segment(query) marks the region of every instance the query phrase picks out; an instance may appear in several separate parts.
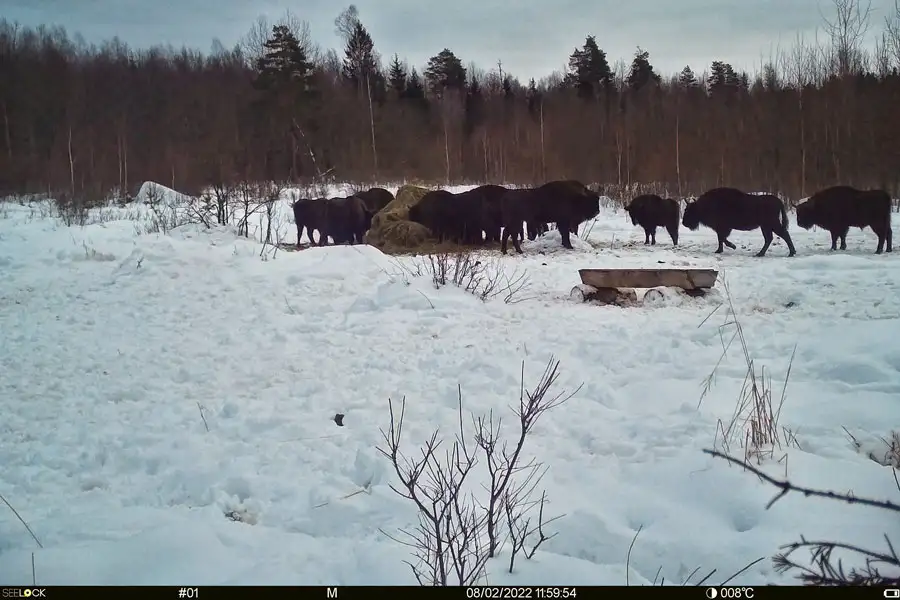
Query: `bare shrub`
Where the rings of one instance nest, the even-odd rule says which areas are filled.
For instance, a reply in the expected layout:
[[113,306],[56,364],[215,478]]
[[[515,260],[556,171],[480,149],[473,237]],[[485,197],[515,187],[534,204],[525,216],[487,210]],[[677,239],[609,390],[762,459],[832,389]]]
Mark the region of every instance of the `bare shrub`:
[[82,226],[86,225],[88,220],[89,208],[84,198],[79,195],[74,195],[64,191],[56,196],[55,201],[56,216],[61,219],[66,226]]
[[[493,417],[473,417],[475,432],[472,442],[467,439],[463,423],[462,394],[458,389],[458,429],[449,448],[438,452],[444,442],[436,429],[419,450],[415,459],[409,459],[400,450],[406,398],[402,399],[399,417],[395,415],[393,402],[389,400],[390,423],[387,431],[381,430],[384,442],[377,450],[390,461],[400,482],[399,486],[391,485],[392,491],[416,505],[418,522],[413,530],[400,530],[402,540],[381,531],[390,538],[412,549],[415,560],[407,562],[420,585],[474,585],[484,580],[487,561],[493,557],[506,539],[510,541],[509,572],[513,570],[516,557],[520,552],[530,559],[542,543],[554,536],[545,534],[544,527],[554,519],[544,520],[545,492],[536,501],[532,495],[545,470],[542,464],[532,460],[521,465],[524,440],[542,414],[568,400],[574,394],[550,396],[550,391],[558,377],[558,361],[551,358],[539,382],[531,392],[525,392],[523,369],[519,408],[520,435],[512,450],[500,439],[500,420],[494,422]],[[471,492],[467,492],[467,483],[479,460],[479,455],[484,457],[490,479],[488,502],[482,502]],[[532,522],[530,515],[538,507],[537,521]],[[501,540],[500,528],[505,523],[505,534]]]
[[704,379],[699,406],[714,384],[718,370],[734,343],[738,342],[747,369],[730,421],[717,420],[715,447],[720,447],[726,452],[730,452],[730,447],[736,442],[743,450],[745,459],[754,459],[759,463],[765,458],[773,458],[776,451],[792,446],[799,446],[796,437],[790,429],[780,426],[779,422],[796,349],[792,353],[783,385],[777,403],[774,397],[771,378],[764,366],[758,368],[750,352],[741,322],[738,318],[728,286],[723,282],[726,295],[727,314],[724,322],[718,328],[723,348],[722,353],[711,373]]
[[429,276],[436,290],[450,284],[470,293],[484,301],[501,296],[506,304],[515,303],[530,284],[530,280],[526,272],[516,269],[511,273],[507,273],[502,262],[496,259],[491,259],[486,262],[470,251],[446,252],[416,257],[411,264],[395,261],[402,271],[413,277]]
[[[884,534],[886,550],[874,551],[853,544],[824,540],[808,540],[802,536],[799,541],[780,546],[782,551],[771,559],[776,572],[783,573],[793,572],[805,586],[900,586],[900,559],[889,537]],[[851,495],[797,486],[786,479],[780,480],[767,475],[747,461],[732,457],[715,450],[706,449],[705,453],[742,467],[763,481],[777,488],[779,492],[766,506],[766,510],[792,491],[808,497],[817,497],[840,501],[852,505],[879,508],[892,513],[900,513],[900,505],[892,502],[862,498]],[[834,555],[835,550],[859,560],[864,566],[845,568],[844,560]],[[792,555],[800,549],[809,551],[808,564],[802,564],[793,559]],[[898,491],[900,486],[896,470],[891,469]],[[884,570],[892,571],[893,575],[883,574]]]
[[262,245],[260,255],[263,260],[274,259],[277,254],[279,245],[281,241],[281,223],[278,217],[277,206],[281,199],[283,188],[278,182],[270,181],[260,186],[262,205],[260,220],[260,240]]

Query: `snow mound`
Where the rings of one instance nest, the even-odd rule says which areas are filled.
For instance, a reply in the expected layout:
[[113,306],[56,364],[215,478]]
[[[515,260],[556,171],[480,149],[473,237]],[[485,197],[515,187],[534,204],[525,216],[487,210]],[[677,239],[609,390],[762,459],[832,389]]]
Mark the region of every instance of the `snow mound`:
[[570,241],[572,245],[572,250],[562,247],[562,238],[558,230],[553,229],[532,241],[526,238],[522,243],[522,248],[524,252],[537,252],[544,254],[571,253],[573,250],[577,252],[593,252],[593,247],[587,242],[581,239],[575,234],[570,234]]

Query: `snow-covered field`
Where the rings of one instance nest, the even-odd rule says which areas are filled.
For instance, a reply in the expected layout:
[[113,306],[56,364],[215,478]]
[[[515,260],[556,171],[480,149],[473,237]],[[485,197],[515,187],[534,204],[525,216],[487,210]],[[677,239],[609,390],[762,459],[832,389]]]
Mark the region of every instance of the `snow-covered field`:
[[[873,452],[900,422],[900,253],[875,256],[872,232],[852,231],[846,252],[830,253],[828,233],[791,228],[799,255],[789,260],[779,238],[763,260],[752,256],[763,242],[759,231],[732,235],[738,249],[716,257],[713,232],[681,230],[682,246],[673,250],[664,231],[651,248],[621,210],[606,207],[576,251],[562,251],[553,235],[524,245],[525,256],[483,257],[488,268],[528,274],[529,286],[507,304],[501,295],[485,302],[451,285],[436,289],[429,276],[415,277],[415,258],[395,259],[363,245],[260,254],[260,245],[225,228],[178,227],[166,235],[141,233],[141,208],[110,209],[85,227],[66,227],[40,206],[6,203],[0,214],[0,492],[22,518],[0,503],[0,583],[31,584],[33,558],[36,584],[411,584],[411,550],[389,538],[415,525],[415,508],[389,488],[397,482],[389,461],[375,450],[388,423],[388,400],[406,398],[405,449],[411,456],[436,427],[450,437],[457,422],[457,385],[465,413],[505,415],[510,437],[523,360],[527,387],[535,385],[552,354],[561,362],[557,391],[581,389],[566,403],[544,414],[526,441],[525,453],[550,467],[540,486],[550,498],[545,517],[564,515],[546,528],[557,534],[508,575],[506,554],[488,563],[491,583],[624,585],[628,548],[640,527],[629,561],[629,583],[680,582],[697,569],[715,583],[803,535],[883,549],[883,534],[899,537],[900,525],[877,510],[791,494],[765,510],[776,489],[701,450],[717,443],[717,423],[730,423],[748,366],[738,346],[731,346],[702,402],[701,391],[733,331],[724,306],[725,294],[628,309],[581,304],[568,299],[581,267],[716,267],[727,286],[757,371],[766,366],[777,402],[793,350],[797,346],[780,421],[800,445],[775,448],[763,470],[801,485],[881,499],[898,498],[892,472],[856,450],[842,426]],[[735,578],[731,583],[789,582],[765,559]],[[740,423],[729,444],[732,455],[743,456]],[[330,419],[345,413],[343,428]]]

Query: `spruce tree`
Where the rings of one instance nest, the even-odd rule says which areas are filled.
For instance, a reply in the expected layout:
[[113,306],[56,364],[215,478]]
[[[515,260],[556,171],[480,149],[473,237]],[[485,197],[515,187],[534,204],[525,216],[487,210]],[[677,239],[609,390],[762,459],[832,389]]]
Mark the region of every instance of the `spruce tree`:
[[530,114],[536,114],[539,108],[541,100],[541,95],[536,85],[534,78],[531,78],[526,91],[527,108]]
[[699,83],[695,74],[689,65],[686,65],[679,74],[678,81],[679,86],[685,89],[692,89],[698,87]]
[[481,122],[483,117],[483,94],[480,83],[477,78],[473,75],[468,83],[466,92],[464,128],[466,135],[470,135]]
[[407,86],[407,74],[405,66],[401,63],[397,54],[395,54],[392,59],[389,69],[388,76],[388,82],[391,90],[395,93],[398,98],[403,96]]

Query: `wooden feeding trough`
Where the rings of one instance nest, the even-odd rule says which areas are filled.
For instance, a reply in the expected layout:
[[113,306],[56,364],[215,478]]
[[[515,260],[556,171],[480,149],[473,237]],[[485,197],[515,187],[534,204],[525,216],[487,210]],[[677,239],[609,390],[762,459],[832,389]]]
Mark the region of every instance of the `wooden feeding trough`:
[[708,269],[579,269],[582,284],[574,287],[571,293],[572,297],[584,302],[591,301],[622,306],[637,305],[638,300],[635,288],[649,289],[643,296],[642,303],[659,301],[672,291],[694,297],[703,296],[715,283],[719,271]]

